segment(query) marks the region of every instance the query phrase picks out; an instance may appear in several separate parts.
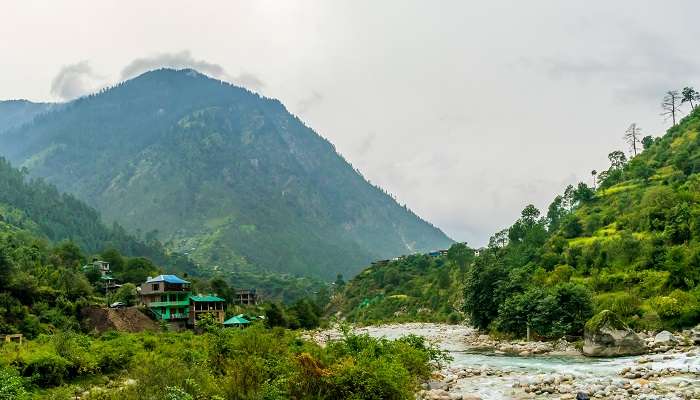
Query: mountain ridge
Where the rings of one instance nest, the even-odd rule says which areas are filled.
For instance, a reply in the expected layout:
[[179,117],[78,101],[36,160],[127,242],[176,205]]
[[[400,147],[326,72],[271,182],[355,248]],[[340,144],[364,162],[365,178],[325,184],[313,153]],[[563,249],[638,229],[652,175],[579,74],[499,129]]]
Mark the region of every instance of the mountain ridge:
[[118,221],[132,231],[152,233],[176,250],[188,252],[206,269],[246,271],[264,270],[332,278],[338,273],[352,274],[372,260],[412,252],[446,247],[453,242],[441,231],[396,202],[383,191],[370,183],[337,152],[334,146],[285,109],[282,103],[190,70],[163,69],[151,71],[110,88],[63,105],[60,110],[38,116],[31,122],[0,135],[0,143],[9,159],[84,200],[101,211],[108,221]]

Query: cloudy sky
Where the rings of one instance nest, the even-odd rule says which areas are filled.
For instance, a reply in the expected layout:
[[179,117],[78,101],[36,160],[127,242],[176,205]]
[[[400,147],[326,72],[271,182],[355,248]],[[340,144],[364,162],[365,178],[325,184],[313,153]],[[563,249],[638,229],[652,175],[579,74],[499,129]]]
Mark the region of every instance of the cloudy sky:
[[66,100],[159,66],[191,67],[279,99],[328,140],[373,183],[379,184],[455,239],[484,245],[492,233],[509,225],[528,202],[542,208],[569,183],[590,179],[590,169],[606,169],[609,151],[626,148],[621,138],[630,122],[637,122],[646,134],[660,135],[667,125],[659,115],[659,104],[665,90],[700,84],[700,54],[698,48],[700,4],[697,0],[666,2],[640,0],[618,1],[418,1],[336,0],[183,2],[177,1],[8,1],[4,1],[0,14],[0,99]]

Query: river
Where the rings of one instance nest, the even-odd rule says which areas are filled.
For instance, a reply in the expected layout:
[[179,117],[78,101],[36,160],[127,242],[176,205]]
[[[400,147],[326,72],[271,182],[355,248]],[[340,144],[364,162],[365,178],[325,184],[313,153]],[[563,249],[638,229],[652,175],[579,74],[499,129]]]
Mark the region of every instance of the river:
[[[684,399],[700,396],[700,357],[695,349],[636,357],[596,359],[571,354],[524,356],[498,354],[493,351],[476,351],[467,345],[467,338],[478,333],[467,326],[411,323],[358,328],[359,332],[366,332],[372,336],[393,339],[409,334],[424,336],[449,352],[454,359],[442,372],[445,382],[435,382],[430,386],[447,388],[453,399],[466,394],[486,400],[537,398],[565,399],[574,397],[579,390],[602,395],[595,398]],[[657,371],[660,376],[647,379],[624,377],[623,369],[643,369],[642,374],[652,375]],[[542,387],[552,387],[556,393],[548,393],[546,388],[539,394],[526,392],[525,387],[538,384]],[[469,376],[465,376],[464,370],[469,370]]]

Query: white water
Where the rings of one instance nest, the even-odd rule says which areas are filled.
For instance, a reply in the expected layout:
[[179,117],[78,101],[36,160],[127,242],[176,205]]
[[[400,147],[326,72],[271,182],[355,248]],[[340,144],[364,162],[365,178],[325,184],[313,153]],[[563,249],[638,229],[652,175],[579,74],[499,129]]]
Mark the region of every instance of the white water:
[[[512,386],[518,382],[531,382],[544,375],[563,374],[572,375],[577,382],[585,382],[591,385],[623,380],[617,375],[624,367],[636,365],[637,357],[631,357],[604,359],[596,359],[579,356],[529,356],[525,357],[473,352],[469,351],[464,340],[465,336],[473,335],[474,331],[468,327],[430,324],[400,324],[359,329],[373,336],[393,339],[410,334],[424,336],[449,352],[453,358],[450,367],[492,368],[506,372],[503,376],[480,376],[458,380],[457,389],[462,393],[478,394],[484,399],[495,400],[510,399],[514,397]],[[682,353],[669,356],[659,355],[647,356],[651,361],[643,366],[656,370],[667,368],[675,368],[690,372],[700,373],[700,356],[688,356]],[[663,378],[664,383],[677,383],[684,379],[695,384],[700,383],[693,375]]]

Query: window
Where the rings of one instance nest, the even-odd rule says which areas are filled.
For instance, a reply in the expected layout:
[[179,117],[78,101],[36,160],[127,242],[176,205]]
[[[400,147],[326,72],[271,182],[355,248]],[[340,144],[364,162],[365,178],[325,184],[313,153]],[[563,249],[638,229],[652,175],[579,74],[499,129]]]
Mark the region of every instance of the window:
[[159,291],[159,284],[157,283],[153,284],[152,285],[152,290],[155,291]]

